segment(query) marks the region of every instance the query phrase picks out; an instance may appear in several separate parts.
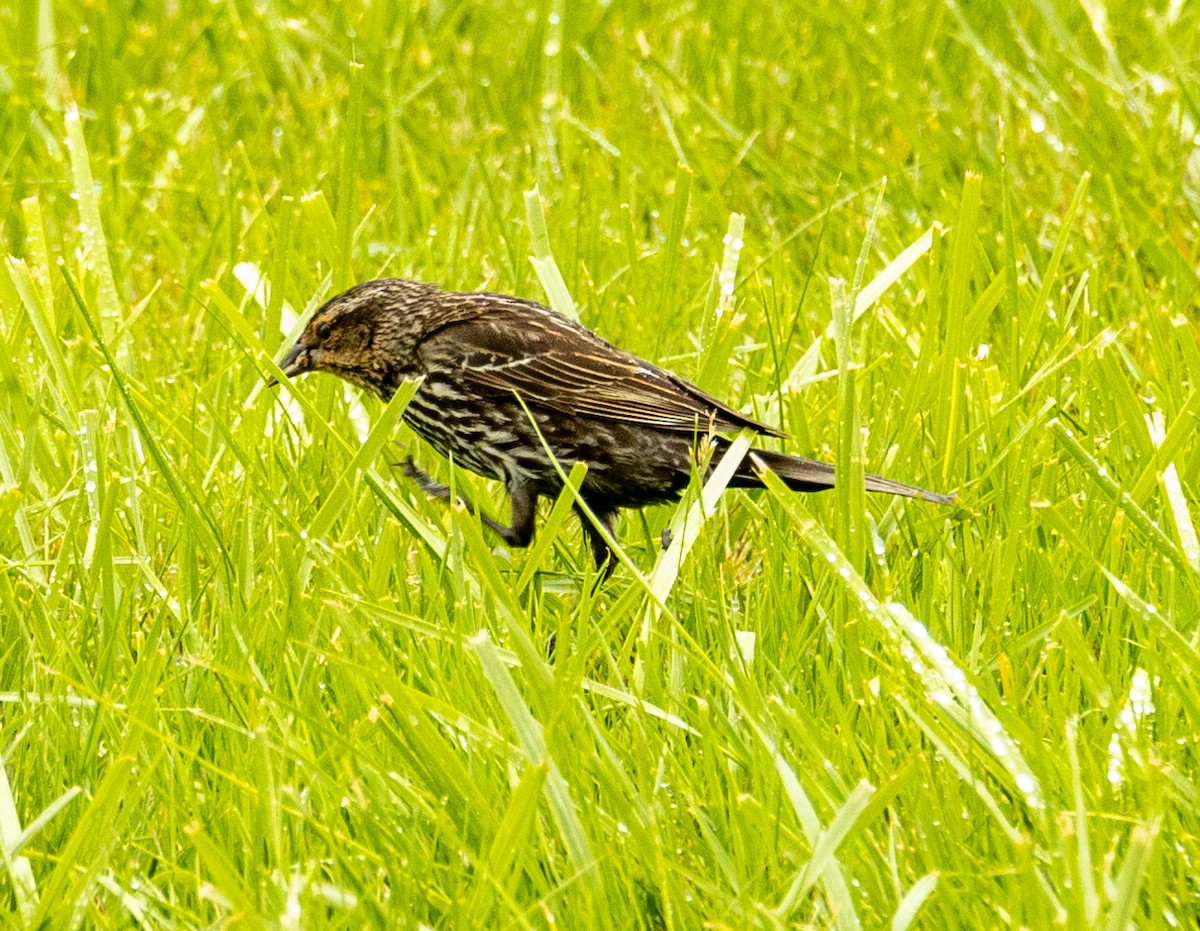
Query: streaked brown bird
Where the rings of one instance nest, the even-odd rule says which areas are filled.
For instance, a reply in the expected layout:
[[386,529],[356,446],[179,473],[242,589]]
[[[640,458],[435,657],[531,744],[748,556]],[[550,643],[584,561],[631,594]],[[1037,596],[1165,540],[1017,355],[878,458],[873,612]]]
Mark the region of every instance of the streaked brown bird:
[[[524,548],[532,541],[538,499],[559,494],[563,484],[546,446],[566,472],[578,461],[588,465],[580,496],[611,535],[617,511],[677,499],[690,481],[699,442],[711,437],[720,450],[728,443],[716,434],[748,428],[765,436],[782,437],[782,432],[740,413],[682,378],[617,348],[584,327],[535,302],[500,294],[447,292],[432,284],[402,279],[382,279],[364,282],[331,299],[317,311],[279,367],[289,378],[310,371],[329,371],[387,401],[404,379],[425,378],[403,415],[410,427],[445,457],[487,478],[505,482],[512,503],[510,526],[481,515],[481,520],[510,545]],[[735,473],[731,487],[763,488],[759,469],[770,468],[792,490],[808,492],[832,488],[836,469],[825,462],[754,448]],[[952,498],[874,475],[866,475],[866,489],[949,504]],[[597,566],[612,571],[612,553],[601,532],[581,513],[581,520]],[[409,463],[405,468],[427,492],[446,499],[451,492]]]

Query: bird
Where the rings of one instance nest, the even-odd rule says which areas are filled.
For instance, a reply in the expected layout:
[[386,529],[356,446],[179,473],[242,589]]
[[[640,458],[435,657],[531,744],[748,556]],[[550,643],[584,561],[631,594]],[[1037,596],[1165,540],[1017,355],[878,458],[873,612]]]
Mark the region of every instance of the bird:
[[[584,326],[536,302],[499,293],[449,291],[431,283],[399,278],[365,280],[337,295],[318,308],[278,367],[288,379],[313,371],[331,373],[387,402],[405,380],[423,379],[402,416],[409,427],[445,458],[486,478],[504,482],[512,506],[509,525],[480,513],[480,520],[511,547],[528,547],[533,540],[538,499],[557,496],[563,489],[562,475],[580,461],[588,467],[578,495],[596,523],[576,504],[595,564],[605,578],[617,563],[605,535],[615,540],[615,520],[621,510],[677,500],[689,483],[707,443],[716,447],[711,462],[730,444],[724,435],[747,429],[758,436],[781,438],[786,434],[739,411],[677,375],[616,347]],[[761,448],[752,448],[734,473],[730,488],[763,488],[762,471],[771,470],[793,491],[810,492],[832,488],[837,470],[829,463]],[[865,489],[949,505],[953,497],[867,473]],[[426,493],[449,500],[450,488],[432,479],[409,459],[403,469]],[[460,497],[461,503],[475,514],[474,505]]]

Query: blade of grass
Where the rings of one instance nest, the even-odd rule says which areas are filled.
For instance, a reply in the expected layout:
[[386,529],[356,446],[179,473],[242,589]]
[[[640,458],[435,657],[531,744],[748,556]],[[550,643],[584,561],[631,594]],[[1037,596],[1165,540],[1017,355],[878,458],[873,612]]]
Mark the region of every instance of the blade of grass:
[[[54,310],[53,268],[50,262],[45,226],[40,201],[36,194],[23,199],[21,203],[22,218],[26,229],[27,258],[41,292],[41,304],[50,318],[49,325],[51,332],[58,332],[58,324],[52,317]],[[48,6],[47,0],[42,0],[43,5]]]
[[224,899],[235,916],[242,920],[253,920],[260,913],[250,889],[248,889],[240,871],[227,855],[223,846],[212,839],[197,820],[186,825],[183,830],[196,854],[206,880]]
[[[810,844],[815,850],[822,836],[824,828],[810,799],[795,771],[779,750],[776,742],[763,727],[752,721],[751,726],[769,754],[785,793]],[[829,901],[829,909],[832,914],[834,926],[840,929],[857,929],[862,926],[845,878],[836,858],[829,857],[820,876],[823,889]]]
[[1019,745],[946,649],[931,636],[927,627],[902,604],[878,599],[828,534],[794,495],[790,495],[777,476],[767,473],[763,479],[794,523],[806,545],[834,570],[833,575],[858,604],[862,612],[876,621],[926,687],[926,698],[951,718],[970,740],[990,755],[1007,772],[1020,796],[1032,812],[1039,813],[1045,808],[1042,790]]
[[1183,554],[1171,539],[1167,537],[1157,523],[1151,519],[1115,481],[1095,458],[1085,450],[1073,433],[1060,419],[1055,418],[1048,422],[1058,443],[1086,472],[1096,486],[1126,514],[1138,529],[1154,546],[1161,555],[1172,562],[1184,574],[1190,574],[1190,568]]
[[950,482],[951,467],[957,450],[956,435],[961,404],[958,386],[961,366],[965,354],[966,316],[968,309],[968,295],[976,260],[978,216],[981,202],[982,176],[968,171],[964,183],[959,215],[954,229],[945,295],[944,320],[944,343],[939,376],[938,398],[942,405],[935,412],[937,435],[943,438],[942,484],[948,486]]
[[4,861],[18,909],[26,924],[30,926],[39,905],[36,880],[29,859],[20,853],[30,830],[22,831],[19,814],[3,760],[0,756],[0,846],[3,850]]
[[482,631],[470,641],[482,668],[513,728],[524,756],[531,765],[546,767],[544,793],[552,815],[574,868],[580,876],[589,896],[596,902],[601,894],[596,861],[568,785],[546,747],[541,727],[522,698],[506,667],[501,661],[486,631]]
[[700,386],[718,384],[734,358],[735,343],[741,331],[740,327],[734,325],[735,290],[739,257],[744,244],[745,217],[737,213],[732,213],[723,241],[723,252],[721,264],[717,274],[717,292],[715,301],[709,301],[710,311],[706,312],[702,320],[700,339],[700,356],[697,366],[696,383]]
[[402,384],[388,403],[372,428],[366,441],[362,443],[342,473],[326,491],[324,502],[310,523],[308,530],[310,538],[319,539],[325,537],[338,517],[351,499],[350,489],[354,476],[372,462],[389,439],[412,398],[420,387],[421,381],[409,381]]
[[[83,247],[83,268],[96,276],[102,333],[109,340],[114,338],[121,323],[122,312],[111,265],[86,143],[79,111],[74,102],[69,102],[64,113],[67,150],[70,156],[74,193],[80,212],[80,234]],[[118,357],[125,351],[118,347]]]
[[221,539],[221,533],[213,516],[197,495],[186,487],[179,473],[162,448],[139,407],[134,400],[98,326],[65,266],[60,266],[69,291],[109,368],[109,372],[127,411],[137,428],[139,437],[148,449],[171,493],[183,512],[194,516],[191,525],[201,530],[211,551],[216,553],[231,577],[236,573]]
[[855,788],[831,821],[819,834],[810,860],[796,877],[780,905],[775,910],[775,914],[781,922],[786,922],[800,900],[805,897],[818,880],[837,865],[836,855],[837,851],[870,805],[876,789],[865,781],[861,781]]
[[683,564],[708,520],[715,516],[718,502],[751,447],[752,434],[744,429],[732,442],[710,474],[694,500],[686,501],[677,508],[668,529],[670,545],[659,554],[649,577],[649,590],[652,597],[647,603],[639,639],[643,644],[648,640],[651,627],[657,622],[676,582]]
[[[523,874],[531,841],[538,824],[538,806],[545,789],[550,769],[547,764],[527,766],[512,794],[508,808],[493,839],[487,856],[488,870],[508,900],[515,902],[518,884]],[[473,923],[476,927],[488,927],[493,898],[486,884],[480,883],[476,888],[472,903]]]
[[533,252],[530,259],[552,309],[571,320],[579,320],[578,310],[554,257],[547,229],[544,204],[537,186],[524,193],[527,219]]
[[[1171,461],[1165,465],[1160,477],[1160,483],[1171,513],[1180,549],[1194,573],[1200,573],[1200,544],[1175,462]],[[1161,414],[1157,412],[1146,417],[1150,439],[1156,450],[1161,449],[1166,435]]]
[[341,131],[343,147],[338,180],[337,209],[335,236],[336,247],[332,272],[334,287],[340,291],[352,286],[351,264],[355,227],[354,219],[358,204],[357,191],[362,144],[364,97],[364,65],[353,59],[349,64],[349,96],[345,121]]
[[914,883],[901,901],[892,920],[892,931],[906,931],[910,927],[928,898],[936,889],[940,875],[935,872],[925,875]]
[[1101,904],[1096,888],[1088,829],[1083,782],[1081,774],[1077,748],[1078,722],[1075,718],[1067,721],[1066,739],[1074,801],[1072,833],[1075,849],[1075,887],[1081,911],[1089,927],[1095,927]]
[[663,267],[658,285],[658,296],[655,309],[655,319],[663,319],[664,312],[673,300],[676,292],[676,270],[687,216],[693,177],[693,172],[684,163],[680,152],[681,163],[675,177],[675,188],[666,240],[663,246]]
[[129,724],[119,746],[107,762],[104,773],[66,842],[59,851],[56,865],[44,884],[32,924],[36,926],[59,927],[73,926],[83,899],[104,866],[104,853],[118,843],[132,817],[142,809],[129,802],[155,771],[157,761],[145,758],[142,751],[148,734],[156,733],[157,703],[155,693],[166,665],[166,653],[148,649],[141,657],[129,684],[128,705]]
[[8,272],[44,353],[50,365],[50,370],[53,376],[50,381],[55,400],[59,407],[59,414],[71,427],[76,423],[78,399],[74,381],[62,351],[62,338],[55,324],[52,307],[42,302],[46,289],[37,287],[25,265],[21,260],[9,257],[7,261]]
[[543,567],[546,558],[559,535],[581,487],[587,471],[586,463],[576,462],[567,478],[567,486],[557,497],[549,515],[540,528],[515,585],[514,590],[518,597],[525,591],[536,572]]
[[1135,916],[1140,912],[1140,889],[1146,877],[1151,858],[1162,824],[1162,815],[1156,813],[1132,829],[1128,848],[1121,868],[1116,878],[1113,893],[1113,905],[1105,925],[1106,931],[1123,931],[1133,925]]

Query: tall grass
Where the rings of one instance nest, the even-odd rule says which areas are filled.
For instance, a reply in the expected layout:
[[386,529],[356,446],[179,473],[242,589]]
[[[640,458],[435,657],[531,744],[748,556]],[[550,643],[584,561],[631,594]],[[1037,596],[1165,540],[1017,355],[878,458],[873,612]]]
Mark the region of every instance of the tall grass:
[[[180,4],[169,8],[24,0],[0,9],[0,382],[0,833],[5,927],[1108,927],[1191,925],[1197,921],[1200,556],[1196,524],[1200,410],[1198,12],[1188,4],[709,4]],[[867,496],[853,484],[804,500],[782,488],[718,496],[728,475],[621,522],[622,568],[600,585],[571,516],[572,490],[545,507],[530,551],[500,548],[469,513],[423,497],[395,467],[408,454],[498,515],[507,507],[498,487],[444,464],[399,423],[404,394],[386,408],[325,377],[264,388],[309,311],[351,281],[395,274],[539,298],[790,433],[781,447],[959,495],[954,508]]]

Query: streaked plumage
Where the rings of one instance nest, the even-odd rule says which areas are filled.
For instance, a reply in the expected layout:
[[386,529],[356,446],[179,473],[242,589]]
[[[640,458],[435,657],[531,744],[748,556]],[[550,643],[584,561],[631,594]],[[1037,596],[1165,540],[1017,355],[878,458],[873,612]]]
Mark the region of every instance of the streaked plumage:
[[[694,466],[697,438],[748,428],[766,436],[784,436],[779,431],[742,414],[683,379],[615,347],[587,329],[537,303],[500,294],[444,292],[434,285],[401,279],[379,279],[353,287],[320,307],[280,367],[289,377],[311,370],[331,372],[388,400],[403,380],[425,376],[404,415],[407,424],[443,455],[481,475],[505,482],[512,502],[512,525],[481,518],[512,546],[527,546],[532,539],[538,498],[558,495],[562,483],[544,447],[548,445],[565,471],[581,460],[589,467],[580,495],[610,531],[618,510],[676,499],[686,486]],[[835,468],[823,462],[756,449],[744,461],[731,484],[735,487],[763,487],[756,468],[767,466],[795,491],[814,491],[832,487]],[[946,503],[948,497],[868,474],[866,489]],[[598,566],[612,556],[602,536],[586,518],[582,521]],[[449,491],[412,467],[410,472],[427,491],[448,498]]]

